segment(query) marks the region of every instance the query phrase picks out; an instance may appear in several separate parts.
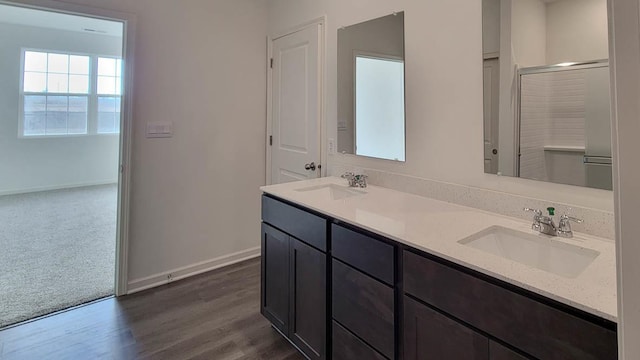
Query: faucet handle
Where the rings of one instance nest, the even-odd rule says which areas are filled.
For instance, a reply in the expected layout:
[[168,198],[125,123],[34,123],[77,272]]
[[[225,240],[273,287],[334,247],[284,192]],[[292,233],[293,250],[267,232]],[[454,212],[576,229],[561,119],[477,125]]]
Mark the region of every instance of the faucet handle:
[[522,209],[524,210],[522,211],[534,212],[536,216],[537,215],[539,216],[542,215],[542,211],[538,209],[535,209],[526,207]]
[[341,175],[341,178],[347,179],[351,179],[355,176],[354,173],[350,172],[345,172],[345,173]]
[[540,231],[541,230],[541,226],[540,222],[542,215],[542,211],[538,209],[528,208],[526,207],[522,210],[525,211],[530,212],[534,212],[533,222],[531,226],[532,230],[536,231]]
[[583,220],[578,218],[573,217],[566,214],[565,214],[561,216],[560,221],[558,225],[558,236],[569,238],[573,237],[573,234],[570,222],[572,221],[578,223],[583,223]]
[[568,223],[571,221],[578,223],[582,223],[585,221],[582,219],[577,218],[567,215],[569,214],[565,214],[561,216],[561,223],[563,220]]

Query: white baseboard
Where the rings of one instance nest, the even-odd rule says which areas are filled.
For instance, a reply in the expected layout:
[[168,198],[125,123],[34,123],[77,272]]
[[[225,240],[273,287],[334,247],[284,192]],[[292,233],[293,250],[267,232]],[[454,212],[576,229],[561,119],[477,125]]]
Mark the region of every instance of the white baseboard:
[[35,187],[20,189],[16,189],[0,191],[0,196],[8,195],[12,195],[32,193],[37,192],[59,190],[75,188],[82,187],[97,186],[102,185],[117,184],[119,180],[108,180],[92,182],[75,183],[71,184],[65,184],[49,186]]
[[253,248],[197,263],[142,278],[129,281],[128,286],[127,294],[131,294],[162,285],[196,275],[227,266],[250,259],[255,258],[260,256],[261,246]]

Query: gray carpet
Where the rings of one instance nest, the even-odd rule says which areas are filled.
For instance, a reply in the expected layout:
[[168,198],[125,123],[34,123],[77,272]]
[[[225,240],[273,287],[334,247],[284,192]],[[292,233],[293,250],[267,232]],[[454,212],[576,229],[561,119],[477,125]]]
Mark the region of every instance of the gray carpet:
[[113,294],[114,284],[117,185],[105,185],[16,195],[0,196],[0,327],[5,326]]

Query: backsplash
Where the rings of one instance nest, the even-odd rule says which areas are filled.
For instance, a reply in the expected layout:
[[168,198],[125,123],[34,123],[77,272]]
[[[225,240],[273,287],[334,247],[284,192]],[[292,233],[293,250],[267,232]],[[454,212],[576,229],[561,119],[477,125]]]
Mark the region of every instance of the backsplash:
[[[576,206],[501,192],[469,186],[431,180],[400,174],[365,168],[358,167],[356,172],[362,172],[367,175],[370,184],[430,198],[475,208],[508,216],[528,220],[532,220],[532,214],[523,211],[524,207],[534,208],[543,210],[550,206],[556,207],[556,214],[563,214],[568,213],[573,216],[585,220],[582,224],[572,224],[573,230],[611,240],[615,239],[615,221],[613,212]],[[354,166],[346,166],[334,164],[329,170],[329,176],[339,176],[345,172],[354,170]]]

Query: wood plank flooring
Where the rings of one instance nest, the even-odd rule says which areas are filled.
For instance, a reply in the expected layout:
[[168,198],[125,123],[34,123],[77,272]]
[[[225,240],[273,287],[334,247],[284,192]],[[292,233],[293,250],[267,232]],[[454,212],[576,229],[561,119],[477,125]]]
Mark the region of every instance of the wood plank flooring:
[[0,360],[57,359],[278,359],[295,360],[304,358],[297,350],[275,331],[259,313],[260,279],[260,259],[254,259],[218,270],[118,299],[112,298],[11,328],[0,331]]

